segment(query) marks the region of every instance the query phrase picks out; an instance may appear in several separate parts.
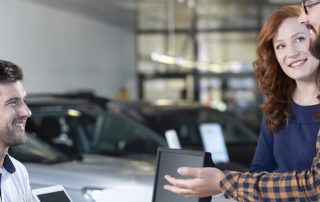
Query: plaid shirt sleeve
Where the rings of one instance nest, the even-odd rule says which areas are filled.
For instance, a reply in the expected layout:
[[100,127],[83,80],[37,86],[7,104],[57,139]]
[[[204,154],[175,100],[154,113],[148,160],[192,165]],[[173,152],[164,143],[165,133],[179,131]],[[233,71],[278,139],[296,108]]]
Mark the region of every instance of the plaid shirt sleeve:
[[299,172],[277,173],[257,172],[259,173],[244,173],[228,171],[224,171],[220,184],[222,190],[227,198],[233,198],[239,201],[311,201],[320,201],[320,131],[319,129],[316,143],[317,153],[310,168],[310,169]]

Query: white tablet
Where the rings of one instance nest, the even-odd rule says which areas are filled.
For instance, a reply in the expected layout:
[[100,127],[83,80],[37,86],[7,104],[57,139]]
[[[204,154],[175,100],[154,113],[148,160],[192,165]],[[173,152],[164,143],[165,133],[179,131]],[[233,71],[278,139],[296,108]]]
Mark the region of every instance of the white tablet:
[[71,199],[62,185],[56,185],[54,186],[46,187],[35,189],[32,190],[32,194],[36,202],[72,202],[72,200]]

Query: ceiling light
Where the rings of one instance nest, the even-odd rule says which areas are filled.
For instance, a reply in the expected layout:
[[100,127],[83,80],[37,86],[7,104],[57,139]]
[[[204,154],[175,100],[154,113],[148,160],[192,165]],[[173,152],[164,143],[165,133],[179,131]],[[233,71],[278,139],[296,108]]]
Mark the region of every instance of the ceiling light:
[[172,65],[176,63],[176,58],[171,56],[161,54],[154,52],[151,55],[151,59],[154,61],[166,64],[168,64]]
[[196,61],[179,57],[170,56],[162,54],[155,52],[154,51],[151,55],[151,59],[156,62],[157,62],[170,65],[175,65],[186,68],[192,68],[197,69],[201,71],[209,71],[217,73],[221,73],[224,72],[225,69],[223,65],[222,64],[203,62]]

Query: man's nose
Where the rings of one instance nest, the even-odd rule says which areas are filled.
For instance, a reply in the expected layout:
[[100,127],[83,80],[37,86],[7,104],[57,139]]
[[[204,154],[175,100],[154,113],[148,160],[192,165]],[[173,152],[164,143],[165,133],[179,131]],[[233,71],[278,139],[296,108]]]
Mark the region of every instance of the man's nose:
[[302,12],[299,17],[298,20],[299,23],[303,24],[307,24],[308,22],[308,17],[306,13],[304,12]]
[[24,103],[21,105],[21,107],[19,111],[20,116],[25,117],[31,117],[32,113],[28,106]]

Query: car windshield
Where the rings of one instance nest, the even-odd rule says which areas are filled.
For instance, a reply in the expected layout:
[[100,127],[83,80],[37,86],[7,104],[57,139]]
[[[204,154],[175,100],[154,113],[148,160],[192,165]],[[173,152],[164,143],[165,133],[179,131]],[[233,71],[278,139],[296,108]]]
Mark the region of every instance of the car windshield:
[[[167,146],[165,140],[157,134],[148,128],[120,114],[115,113],[109,111],[98,117],[95,126],[95,130],[87,134],[92,135],[89,137],[91,144],[92,148],[92,152],[102,153],[107,154],[122,155],[143,154],[156,154],[157,148],[160,146]],[[85,127],[87,127],[91,124],[82,124]]]
[[72,160],[56,150],[49,145],[34,137],[33,134],[28,134],[27,132],[27,140],[24,144],[17,146],[11,147],[9,151],[9,154],[13,156],[15,158],[22,162],[27,162],[38,163],[47,164],[58,163],[70,160]]

